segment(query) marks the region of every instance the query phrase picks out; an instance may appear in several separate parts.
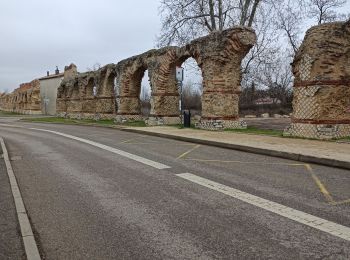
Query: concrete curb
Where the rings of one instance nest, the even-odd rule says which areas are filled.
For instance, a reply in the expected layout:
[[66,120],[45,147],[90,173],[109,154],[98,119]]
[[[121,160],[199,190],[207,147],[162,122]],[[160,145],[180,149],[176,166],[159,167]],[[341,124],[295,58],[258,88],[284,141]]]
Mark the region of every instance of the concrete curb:
[[145,131],[137,129],[125,128],[119,130],[123,131],[141,134],[160,137],[176,140],[206,145],[235,150],[252,153],[259,154],[276,157],[297,161],[316,164],[345,169],[350,169],[350,162],[332,159],[300,154],[298,153],[292,153],[261,148],[236,144],[232,144],[214,141],[199,139],[198,138],[186,137],[169,134],[158,133]]
[[23,201],[17,182],[16,178],[13,171],[5,143],[2,137],[0,137],[0,141],[2,150],[4,155],[4,159],[8,175],[10,182],[12,194],[15,202],[16,211],[18,219],[20,226],[21,233],[24,245],[25,252],[28,260],[39,260],[41,259],[35,239],[32,230],[26,210]]

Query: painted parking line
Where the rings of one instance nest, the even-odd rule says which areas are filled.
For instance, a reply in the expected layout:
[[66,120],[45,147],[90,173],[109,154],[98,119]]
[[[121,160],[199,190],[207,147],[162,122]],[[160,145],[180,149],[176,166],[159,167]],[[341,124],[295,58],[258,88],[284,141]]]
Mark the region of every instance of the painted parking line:
[[316,184],[320,191],[324,196],[329,203],[335,203],[334,199],[333,198],[325,186],[314,172],[311,166],[312,165],[306,164],[304,165],[307,170],[310,174],[312,178]]
[[292,208],[283,205],[272,201],[267,200],[251,194],[230,187],[198,176],[190,173],[183,173],[175,175],[177,176],[197,184],[222,193],[229,196],[260,208],[287,218],[294,221],[311,227],[316,229],[327,233],[340,238],[350,241],[350,228],[315,216]]
[[65,137],[71,139],[97,147],[104,150],[114,153],[127,158],[158,169],[167,169],[171,168],[171,167],[161,163],[159,163],[155,161],[144,158],[140,156],[129,153],[112,147],[105,145],[89,140],[78,137],[71,135],[65,134],[60,132],[43,129],[33,128],[27,128],[33,130],[46,132],[54,134]]
[[176,160],[183,158],[192,152],[200,147],[202,145],[195,145],[194,147],[183,153],[176,158]]

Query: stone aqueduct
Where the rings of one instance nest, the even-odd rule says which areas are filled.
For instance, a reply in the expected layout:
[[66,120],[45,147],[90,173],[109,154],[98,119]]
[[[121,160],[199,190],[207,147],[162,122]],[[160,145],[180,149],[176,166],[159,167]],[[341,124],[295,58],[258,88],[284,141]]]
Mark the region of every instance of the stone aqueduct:
[[[256,35],[252,29],[244,27],[236,27],[221,32],[215,32],[205,37],[197,39],[183,47],[170,47],[154,50],[123,60],[116,64],[109,64],[96,71],[78,73],[74,64],[65,68],[64,78],[58,89],[57,102],[57,114],[64,117],[81,118],[113,118],[120,122],[142,119],[139,95],[141,87],[141,81],[145,71],[148,70],[152,92],[151,103],[151,114],[147,121],[149,125],[180,123],[178,85],[175,79],[175,68],[192,56],[202,70],[203,81],[202,116],[198,127],[206,129],[239,128],[245,127],[245,123],[239,120],[238,105],[240,91],[241,73],[240,67],[242,60],[256,41]],[[294,87],[293,114],[291,126],[286,130],[286,134],[319,139],[350,136],[350,22],[338,22],[316,26],[309,29],[292,65],[295,78]],[[0,109],[26,112],[37,111],[40,102],[37,98],[38,86],[33,80],[26,88],[21,87],[13,93],[0,96]]]
[[[111,64],[105,66],[95,72],[77,73],[73,64],[65,70],[70,71],[59,88],[57,99],[57,112],[62,116],[85,118],[92,118],[97,115],[102,118],[116,118],[117,121],[138,120],[142,119],[139,94],[141,87],[141,81],[145,71],[148,70],[152,92],[151,101],[151,111],[147,123],[151,125],[180,123],[179,110],[179,94],[175,74],[176,66],[180,66],[189,56],[195,59],[202,71],[203,81],[202,112],[200,127],[205,128],[220,128],[239,127],[240,122],[238,116],[238,103],[240,91],[241,74],[240,69],[242,60],[257,40],[254,31],[248,28],[237,27],[221,32],[216,32],[202,38],[197,39],[183,47],[167,47],[156,50],[151,50],[145,53],[124,60],[115,65]],[[97,96],[93,95],[94,86],[97,86]]]

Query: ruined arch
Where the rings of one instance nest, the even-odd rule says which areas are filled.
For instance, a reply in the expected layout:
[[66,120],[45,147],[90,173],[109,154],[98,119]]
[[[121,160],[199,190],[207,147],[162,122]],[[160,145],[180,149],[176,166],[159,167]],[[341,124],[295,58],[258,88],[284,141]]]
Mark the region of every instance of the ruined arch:
[[141,55],[119,62],[117,68],[117,83],[119,90],[119,94],[116,98],[116,105],[118,109],[117,113],[116,120],[120,122],[123,122],[127,120],[140,120],[142,119],[140,99],[141,83],[144,73],[148,69],[147,64],[145,64]]
[[94,77],[89,77],[87,80],[87,84],[85,85],[84,92],[85,92],[84,95],[85,98],[93,98],[94,96],[93,89],[95,85],[95,81]]
[[98,119],[102,117],[107,118],[113,118],[115,113],[115,97],[114,93],[115,85],[116,72],[113,64],[110,64],[103,67],[99,70],[98,74],[95,79],[98,84],[98,88],[96,97],[96,102],[95,119]]

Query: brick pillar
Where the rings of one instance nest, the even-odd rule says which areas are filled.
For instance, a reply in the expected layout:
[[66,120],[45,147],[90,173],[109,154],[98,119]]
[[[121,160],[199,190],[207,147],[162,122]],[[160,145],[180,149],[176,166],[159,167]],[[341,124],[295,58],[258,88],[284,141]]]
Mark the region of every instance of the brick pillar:
[[116,117],[116,121],[121,122],[125,122],[134,120],[139,121],[137,120],[142,120],[141,109],[140,100],[138,95],[134,94],[135,95],[121,94],[116,97],[116,100],[118,109]]
[[254,31],[249,28],[241,27],[236,27],[220,32],[215,32],[206,37],[195,40],[187,47],[195,58],[202,71],[203,77],[202,115],[202,118],[196,127],[212,130],[218,130],[228,128],[246,128],[246,123],[239,120],[239,112],[238,108],[241,78],[241,62],[255,42],[256,38]]
[[113,119],[115,116],[115,105],[114,84],[115,74],[114,69],[114,65],[109,64],[101,68],[98,76],[99,78],[99,89],[98,94],[95,98],[96,106],[96,117],[100,119]]
[[289,135],[309,138],[324,139],[336,138],[350,136],[350,61],[348,57],[350,57],[350,26],[340,22],[319,25],[311,28],[307,32],[303,42],[293,62],[293,72],[295,77],[294,86],[293,110],[292,123],[285,131],[285,135]]
[[247,126],[244,122],[239,120],[239,109],[238,107],[240,91],[240,63],[235,66],[231,63],[221,64],[217,62],[209,60],[204,61],[202,66],[203,76],[202,114],[202,115],[199,127],[211,130],[219,130],[225,128],[243,128]]
[[142,76],[140,76],[140,80],[138,80],[139,76],[137,78],[137,84],[134,78],[134,73],[130,73],[125,69],[127,71],[121,70],[121,71],[117,78],[118,90],[116,94],[116,102],[118,110],[116,116],[116,121],[121,123],[134,120],[137,121],[142,120],[141,105],[139,95],[139,90],[140,86],[136,87],[135,85],[141,83]]
[[177,58],[177,47],[167,47],[159,50],[155,59],[155,62],[150,62],[155,66],[153,67],[149,66],[150,81],[152,90],[151,97],[151,107],[150,116],[146,122],[149,125],[177,124],[181,123],[179,108],[179,95],[177,83],[175,78],[175,74]]

